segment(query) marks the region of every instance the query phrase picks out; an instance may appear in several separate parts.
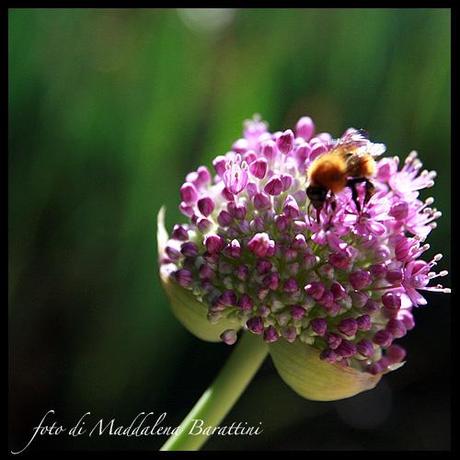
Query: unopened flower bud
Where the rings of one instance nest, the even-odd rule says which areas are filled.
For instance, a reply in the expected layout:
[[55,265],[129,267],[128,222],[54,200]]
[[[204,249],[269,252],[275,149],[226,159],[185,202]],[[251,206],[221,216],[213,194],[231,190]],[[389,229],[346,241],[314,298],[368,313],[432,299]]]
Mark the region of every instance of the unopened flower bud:
[[257,177],[258,179],[262,179],[265,177],[267,170],[267,160],[264,158],[260,158],[255,160],[249,165],[249,170],[253,176]]
[[222,341],[228,345],[232,345],[236,342],[237,338],[237,333],[236,331],[232,329],[228,329],[222,333],[220,337]]
[[204,216],[208,216],[213,212],[214,208],[214,201],[209,197],[204,197],[200,199],[199,199],[197,205],[198,203],[198,208],[200,211]]
[[296,132],[297,136],[301,137],[307,141],[311,138],[314,133],[315,129],[315,126],[312,119],[309,117],[305,116],[305,117],[300,118],[296,126]]
[[264,325],[263,320],[261,317],[257,316],[249,319],[246,324],[247,328],[252,332],[256,334],[262,334],[264,330]]
[[358,329],[358,324],[356,320],[352,318],[346,318],[341,321],[338,326],[338,330],[345,335],[351,337],[355,335]]
[[198,194],[193,184],[191,183],[184,183],[180,189],[180,193],[182,201],[183,202],[187,204],[191,204],[195,203],[198,197]]
[[290,152],[293,146],[294,142],[294,135],[292,131],[293,130],[287,129],[289,130],[284,131],[278,138],[276,142],[278,148],[281,153],[286,154]]
[[220,252],[223,248],[225,243],[224,242],[223,238],[217,235],[208,235],[205,239],[205,245],[207,249],[207,251],[211,254],[216,254]]
[[267,183],[264,188],[264,191],[270,195],[276,196],[280,194],[283,190],[283,182],[282,182],[280,177],[277,176],[273,176]]

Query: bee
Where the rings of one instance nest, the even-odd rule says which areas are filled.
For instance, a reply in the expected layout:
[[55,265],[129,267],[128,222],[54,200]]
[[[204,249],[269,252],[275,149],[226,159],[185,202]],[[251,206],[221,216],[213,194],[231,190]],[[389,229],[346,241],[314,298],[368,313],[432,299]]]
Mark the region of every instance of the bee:
[[337,207],[333,196],[348,187],[352,190],[352,198],[356,206],[358,213],[361,213],[361,206],[356,187],[360,182],[365,184],[364,205],[368,202],[374,192],[374,186],[370,180],[376,169],[376,164],[374,157],[383,153],[386,149],[385,145],[370,142],[366,131],[350,128],[336,141],[331,150],[322,154],[314,160],[308,169],[307,174],[308,184],[306,192],[312,206],[317,210],[317,220],[328,198],[329,193],[333,199],[329,201],[333,210]]

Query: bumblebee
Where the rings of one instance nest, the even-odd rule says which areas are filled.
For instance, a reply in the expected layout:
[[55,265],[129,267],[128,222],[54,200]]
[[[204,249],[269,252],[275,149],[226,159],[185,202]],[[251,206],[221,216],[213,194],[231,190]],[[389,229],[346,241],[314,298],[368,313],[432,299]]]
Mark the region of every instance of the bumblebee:
[[332,149],[322,154],[314,160],[308,169],[307,174],[308,184],[306,192],[311,204],[317,211],[318,221],[320,212],[323,208],[330,194],[332,199],[330,202],[333,209],[335,209],[334,195],[342,191],[346,186],[352,190],[352,197],[359,214],[362,210],[356,186],[360,183],[365,183],[364,205],[368,202],[374,192],[374,186],[369,178],[375,174],[376,164],[374,158],[384,152],[386,148],[383,144],[375,144],[369,141],[367,132],[350,128],[337,140]]

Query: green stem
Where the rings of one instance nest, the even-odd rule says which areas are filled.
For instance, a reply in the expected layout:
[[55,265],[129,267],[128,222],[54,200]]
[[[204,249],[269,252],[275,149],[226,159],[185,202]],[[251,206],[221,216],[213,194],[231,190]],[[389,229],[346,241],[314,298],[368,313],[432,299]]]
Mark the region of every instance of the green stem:
[[[204,393],[183,421],[177,433],[172,435],[161,448],[162,451],[197,450],[207,441],[208,436],[204,434],[189,434],[194,424],[196,419],[203,420],[203,427],[217,425],[222,421],[241,395],[263,362],[268,352],[268,347],[261,337],[248,333],[243,333],[234,351],[212,384]],[[199,433],[196,426],[192,433]]]

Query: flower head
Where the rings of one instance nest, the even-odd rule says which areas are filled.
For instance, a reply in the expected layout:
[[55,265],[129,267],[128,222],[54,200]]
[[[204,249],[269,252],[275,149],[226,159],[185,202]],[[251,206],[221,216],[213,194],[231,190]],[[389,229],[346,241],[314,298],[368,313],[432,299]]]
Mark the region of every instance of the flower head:
[[[271,133],[259,118],[245,123],[244,136],[233,144],[231,151],[214,159],[215,178],[204,165],[189,175],[180,190],[180,210],[188,220],[188,224],[176,225],[170,239],[164,238],[160,256],[162,278],[172,293],[171,283],[176,283],[199,303],[214,332],[198,335],[211,340],[219,339],[231,345],[237,340],[237,330],[243,328],[268,343],[276,366],[285,380],[299,392],[302,385],[285,372],[283,358],[288,351],[299,350],[297,358],[301,370],[306,358],[322,362],[321,366],[329,366],[357,374],[362,389],[375,385],[374,377],[399,367],[405,358],[405,350],[393,343],[414,326],[413,308],[427,303],[420,291],[427,290],[449,292],[445,287],[430,284],[431,280],[448,272],[433,273],[433,268],[440,259],[440,254],[427,263],[420,258],[429,247],[423,243],[441,213],[430,207],[434,199],[419,200],[419,190],[433,185],[434,172],[421,171],[422,165],[415,152],[410,153],[400,169],[398,157],[378,160],[375,175],[371,179],[376,192],[360,211],[354,206],[350,190],[346,189],[335,195],[336,206],[326,206],[317,214],[309,214],[309,202],[306,193],[308,167],[314,159],[334,146],[333,137],[326,133],[314,135],[315,127],[310,117],[302,117],[294,130]],[[344,136],[352,137],[357,146],[379,156],[385,149],[384,144],[375,144],[353,130],[347,130]],[[319,398],[305,390],[307,397]]]

